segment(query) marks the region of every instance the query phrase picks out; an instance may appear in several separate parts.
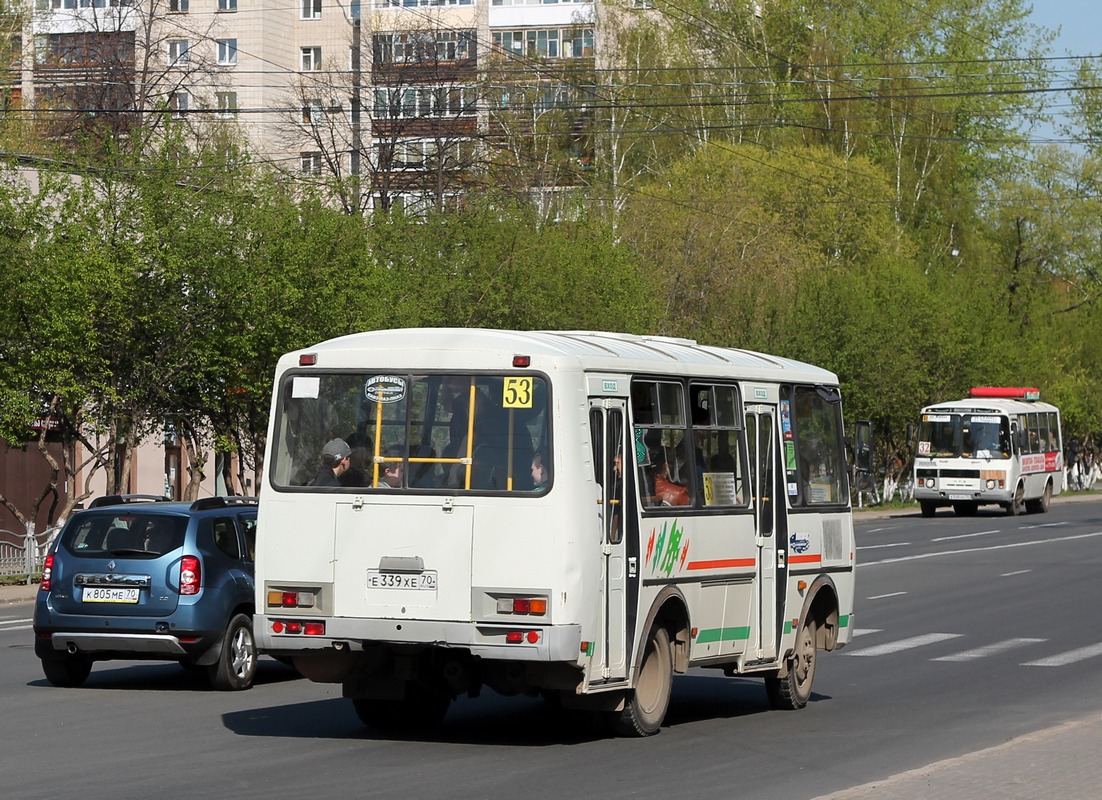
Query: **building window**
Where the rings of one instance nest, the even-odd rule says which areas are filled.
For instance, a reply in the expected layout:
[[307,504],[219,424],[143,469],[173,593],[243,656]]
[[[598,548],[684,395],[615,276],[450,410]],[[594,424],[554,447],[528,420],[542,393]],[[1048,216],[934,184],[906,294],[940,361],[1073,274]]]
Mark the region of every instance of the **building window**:
[[322,52],[320,46],[301,47],[301,71],[317,71],[321,69],[321,64]]
[[170,13],[186,13],[189,9],[189,0],[169,0],[169,9]]
[[220,118],[232,118],[236,116],[238,111],[237,92],[217,92],[215,96],[216,98],[216,116]]
[[475,30],[450,30],[433,32],[398,32],[380,33],[373,36],[374,59],[376,63],[406,63],[460,61],[475,58]]
[[324,111],[321,100],[317,98],[306,100],[306,104],[302,108],[302,120],[304,124],[318,125],[323,119]]
[[237,10],[237,0],[218,0],[218,11],[223,12],[231,12]]
[[375,8],[393,8],[427,6],[464,6],[473,4],[473,0],[375,0]]
[[217,56],[219,65],[237,65],[237,39],[219,39],[217,42]]
[[545,29],[513,30],[497,31],[493,32],[493,46],[496,51],[532,58],[576,58],[593,57],[594,35],[592,28],[547,28]]
[[304,175],[308,175],[317,176],[321,174],[322,162],[320,152],[313,151],[309,152],[304,152],[300,153],[301,170]]
[[184,91],[175,91],[169,94],[168,101],[168,106],[170,111],[174,117],[181,117],[185,115],[189,109],[190,99],[188,92]]
[[170,66],[181,65],[189,63],[189,42],[185,39],[168,40],[168,62]]
[[320,19],[322,16],[322,9],[321,0],[301,0],[301,19]]

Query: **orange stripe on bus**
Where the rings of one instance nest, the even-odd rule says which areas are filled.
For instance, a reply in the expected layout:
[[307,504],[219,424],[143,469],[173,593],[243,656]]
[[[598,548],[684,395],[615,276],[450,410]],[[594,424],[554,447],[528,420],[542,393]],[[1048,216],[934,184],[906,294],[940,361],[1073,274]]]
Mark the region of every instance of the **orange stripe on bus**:
[[822,558],[820,554],[812,554],[808,555],[793,555],[789,556],[789,563],[802,563],[821,562]]
[[737,567],[754,567],[757,563],[756,559],[751,558],[747,559],[724,559],[705,561],[698,561],[690,562],[686,565],[688,570],[696,570]]

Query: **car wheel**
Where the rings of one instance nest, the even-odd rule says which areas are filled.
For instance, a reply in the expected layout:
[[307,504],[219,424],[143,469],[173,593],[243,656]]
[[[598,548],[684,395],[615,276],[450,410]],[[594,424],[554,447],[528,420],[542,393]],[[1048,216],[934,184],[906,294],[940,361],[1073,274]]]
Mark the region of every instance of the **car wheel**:
[[92,660],[86,656],[65,654],[55,657],[41,658],[43,672],[46,678],[52,685],[60,687],[77,687],[83,685],[91,672]]
[[253,685],[257,667],[257,654],[251,618],[244,614],[238,614],[232,618],[223,638],[222,649],[218,661],[207,669],[213,688],[223,691],[236,691],[248,689]]

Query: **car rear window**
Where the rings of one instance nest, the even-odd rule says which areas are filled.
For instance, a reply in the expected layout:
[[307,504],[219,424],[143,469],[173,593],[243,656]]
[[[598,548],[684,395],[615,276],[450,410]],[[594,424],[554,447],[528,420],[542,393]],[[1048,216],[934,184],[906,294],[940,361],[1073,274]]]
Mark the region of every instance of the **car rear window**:
[[154,558],[182,547],[188,520],[186,517],[144,513],[131,511],[114,514],[91,515],[74,520],[67,528],[61,544],[75,556],[96,557],[107,555],[144,556]]

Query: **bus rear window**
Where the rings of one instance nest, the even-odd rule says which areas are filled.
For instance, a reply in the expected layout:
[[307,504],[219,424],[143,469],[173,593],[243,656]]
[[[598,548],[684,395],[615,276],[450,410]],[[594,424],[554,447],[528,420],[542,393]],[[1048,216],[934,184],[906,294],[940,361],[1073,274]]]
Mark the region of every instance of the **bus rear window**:
[[418,490],[533,492],[546,490],[552,473],[547,422],[547,384],[540,375],[444,374],[423,375],[368,371],[352,373],[291,373],[283,380],[275,421],[275,437],[270,478],[275,488],[325,491],[360,490]]

